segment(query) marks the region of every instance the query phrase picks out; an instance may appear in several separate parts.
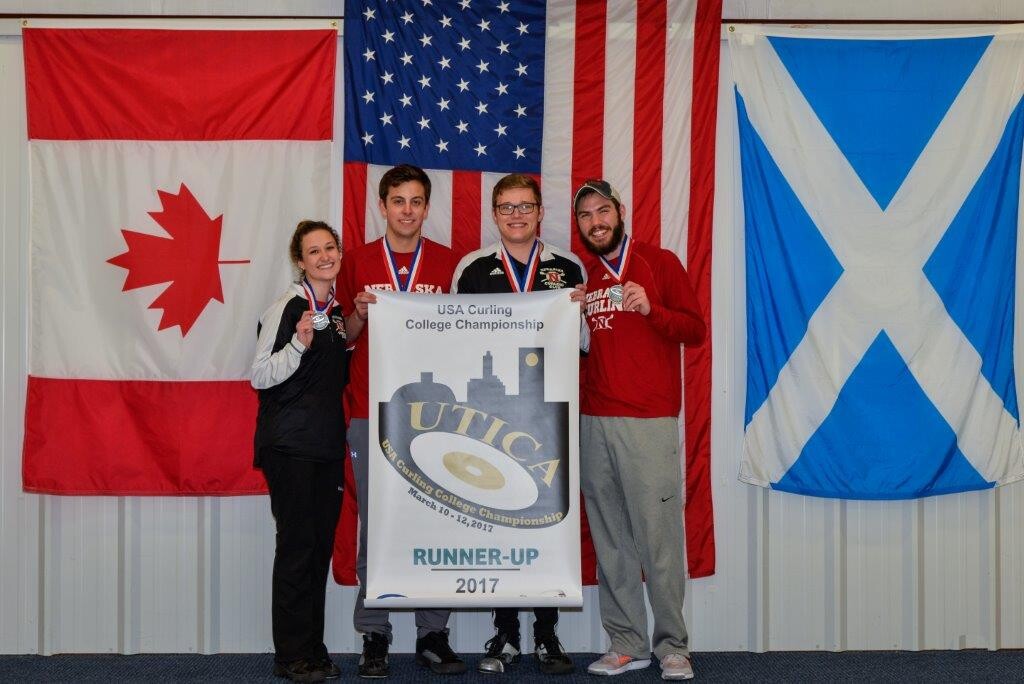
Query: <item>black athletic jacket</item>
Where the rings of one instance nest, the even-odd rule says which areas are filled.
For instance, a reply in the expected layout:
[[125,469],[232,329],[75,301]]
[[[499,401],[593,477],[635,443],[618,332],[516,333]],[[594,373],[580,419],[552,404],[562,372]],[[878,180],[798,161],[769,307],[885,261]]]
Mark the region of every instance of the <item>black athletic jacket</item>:
[[324,330],[315,331],[310,348],[304,348],[295,335],[295,325],[309,306],[301,286],[294,284],[259,318],[257,351],[252,366],[252,385],[259,393],[259,408],[255,438],[255,465],[259,465],[261,449],[271,448],[297,458],[318,461],[342,460],[345,454],[345,421],[341,396],[347,382],[348,366],[344,321],[340,306],[334,306],[329,313],[331,320]]
[[[515,292],[506,276],[500,256],[501,242],[491,246],[475,251],[465,256],[458,265],[453,278],[452,293],[475,294],[486,293],[490,294]],[[585,272],[578,258],[574,255],[560,250],[543,242],[540,260],[533,284],[533,291],[543,291],[549,289],[571,288],[585,282]]]

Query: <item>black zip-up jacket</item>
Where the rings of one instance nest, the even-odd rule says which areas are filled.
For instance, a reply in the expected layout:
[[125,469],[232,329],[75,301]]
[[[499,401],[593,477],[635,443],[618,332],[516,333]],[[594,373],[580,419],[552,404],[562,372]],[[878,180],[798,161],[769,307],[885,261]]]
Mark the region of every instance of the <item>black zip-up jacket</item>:
[[324,330],[315,331],[310,347],[306,348],[297,340],[295,326],[309,305],[300,285],[294,284],[259,318],[257,351],[252,366],[252,384],[259,394],[259,409],[254,443],[255,465],[259,465],[261,450],[270,448],[295,458],[317,461],[343,460],[345,453],[345,420],[342,402],[342,391],[347,383],[348,357],[343,315],[339,304],[329,310],[330,322]]

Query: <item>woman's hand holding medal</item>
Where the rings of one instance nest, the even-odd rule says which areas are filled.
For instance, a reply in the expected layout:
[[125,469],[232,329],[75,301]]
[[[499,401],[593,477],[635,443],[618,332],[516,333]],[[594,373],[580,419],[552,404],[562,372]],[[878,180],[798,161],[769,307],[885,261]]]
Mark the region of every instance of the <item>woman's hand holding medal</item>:
[[296,325],[296,335],[298,340],[305,348],[309,348],[312,344],[314,333],[314,328],[312,319],[313,313],[307,309],[302,315]]

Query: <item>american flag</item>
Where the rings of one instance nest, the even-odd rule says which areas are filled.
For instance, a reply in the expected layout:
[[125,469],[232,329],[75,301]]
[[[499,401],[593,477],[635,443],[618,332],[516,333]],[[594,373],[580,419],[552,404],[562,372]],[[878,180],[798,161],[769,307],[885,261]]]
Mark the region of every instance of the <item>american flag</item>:
[[470,0],[461,0],[434,11],[433,3],[414,2],[399,10],[398,3],[364,4],[358,20],[361,30],[346,34],[346,74],[353,80],[346,92],[346,159],[386,165],[406,160],[431,169],[540,173],[543,109],[545,20],[542,5],[521,7],[514,15],[507,0],[489,8],[475,8]]
[[[572,191],[587,178],[608,178],[622,194],[627,228],[637,239],[660,245],[677,253],[685,264],[710,324],[710,256],[721,0],[547,0],[346,0],[344,40],[346,82],[343,217],[343,241],[348,249],[381,236],[386,226],[377,209],[377,185],[385,170],[403,161],[426,168],[434,187],[424,234],[462,254],[498,240],[490,209],[491,187],[505,173],[522,172],[539,177],[546,213],[541,230],[544,241],[582,253],[571,212]],[[691,577],[714,573],[714,543],[710,483],[710,342],[685,354],[686,508],[687,556]]]

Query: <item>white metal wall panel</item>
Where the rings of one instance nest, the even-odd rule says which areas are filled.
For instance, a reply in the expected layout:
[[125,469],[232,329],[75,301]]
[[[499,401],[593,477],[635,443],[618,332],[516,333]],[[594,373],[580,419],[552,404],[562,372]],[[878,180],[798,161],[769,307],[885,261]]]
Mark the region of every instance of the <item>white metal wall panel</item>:
[[998,550],[994,555],[994,568],[991,580],[997,591],[996,604],[998,613],[997,626],[998,634],[997,647],[1010,648],[1014,644],[1024,644],[1024,593],[1021,589],[1024,577],[1024,535],[1021,531],[1021,523],[1024,519],[1024,488],[1017,487],[998,494],[997,507],[1000,533]]
[[821,639],[826,633],[832,606],[831,596],[826,595],[825,586],[831,578],[824,574],[824,558],[832,546],[824,511],[835,502],[792,496],[782,497],[772,495],[769,499],[768,522],[768,557],[762,561],[767,563],[767,580],[771,591],[769,603],[768,650],[802,650],[822,648]]
[[[712,481],[715,499],[718,575],[689,583],[685,610],[695,650],[1024,648],[1024,500],[1024,484],[999,490],[905,502],[846,502],[819,500],[765,491],[736,481],[741,446],[744,384],[742,200],[739,192],[734,103],[728,54],[723,53],[719,116],[714,286],[716,355],[714,364]],[[271,650],[269,593],[274,535],[267,497],[208,499],[45,497],[20,492],[20,462],[26,366],[24,332],[27,273],[28,195],[21,43],[16,20],[0,20],[0,205],[0,336],[0,652],[265,652]],[[570,651],[601,651],[607,643],[597,613],[596,589],[588,588],[584,610],[562,612],[560,634]],[[328,594],[327,638],[331,651],[357,652],[362,642],[350,623],[355,590],[331,585]],[[462,652],[479,652],[491,629],[487,611],[466,611],[452,616],[453,645]],[[411,614],[395,615],[396,651],[412,651],[414,638]],[[820,10],[822,3],[764,3],[764,11],[803,11]],[[954,11],[959,2],[928,9],[932,18]],[[1022,3],[1000,3],[997,18],[1021,9]],[[847,3],[830,3],[829,18],[840,17]],[[526,610],[521,614],[527,632],[533,616]]]
[[992,544],[991,516],[987,515],[988,503],[993,497],[992,493],[975,492],[953,497],[941,497],[921,501],[924,520],[922,579],[928,617],[924,625],[924,643],[937,643],[939,648],[974,648],[987,646],[992,636],[981,611],[987,612],[992,588],[989,573],[985,572],[988,549]]
[[845,534],[842,541],[846,550],[846,613],[843,617],[847,631],[845,648],[890,649],[919,649],[917,617],[919,580],[914,579],[918,569],[914,559],[916,549],[913,534],[916,525],[911,515],[913,503],[899,502],[850,501],[839,505],[845,507]]
[[159,652],[161,647],[166,651],[186,653],[198,651],[201,564],[200,555],[199,503],[195,498],[158,497],[153,502],[146,498],[128,497],[124,499],[125,539],[125,572],[124,583],[127,590],[124,637],[124,650],[131,652]]
[[44,509],[42,576],[43,610],[40,618],[43,624],[43,641],[41,649],[44,653],[71,652],[116,652],[121,650],[122,615],[124,594],[128,588],[124,583],[124,571],[120,545],[120,529],[124,521],[118,499],[110,497],[42,497]]
[[[38,646],[38,618],[40,551],[39,498],[22,494],[20,457],[25,399],[24,331],[27,327],[25,314],[27,245],[22,227],[27,225],[27,150],[18,134],[26,128],[24,97],[0,95],[0,271],[0,437],[0,644],[3,650],[32,653]],[[21,39],[0,29],[0,93],[24,93]]]
[[213,500],[210,528],[214,531],[210,554],[212,582],[206,609],[211,615],[211,650],[215,652],[259,652],[272,650],[269,595],[274,547],[274,524],[267,497],[262,495]]

